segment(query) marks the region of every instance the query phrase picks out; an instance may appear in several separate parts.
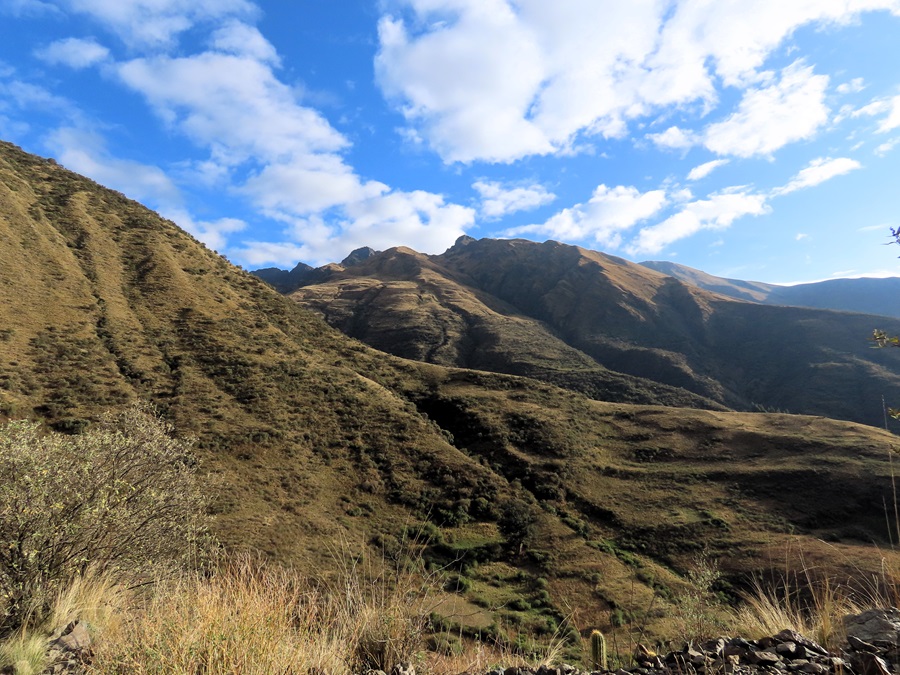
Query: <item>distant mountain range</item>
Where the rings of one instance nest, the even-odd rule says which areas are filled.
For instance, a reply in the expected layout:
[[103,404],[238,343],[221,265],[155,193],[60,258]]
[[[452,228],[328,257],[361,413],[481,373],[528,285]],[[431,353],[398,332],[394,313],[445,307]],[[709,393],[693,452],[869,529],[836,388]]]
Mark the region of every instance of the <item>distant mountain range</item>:
[[[881,392],[899,401],[900,350],[868,350],[865,341],[874,317],[764,306],[735,301],[603,254],[555,244],[463,240],[443,256],[429,257],[398,248],[320,270],[323,279],[289,300],[135,201],[0,141],[0,419],[34,417],[59,430],[77,434],[106,411],[138,399],[151,400],[182,436],[192,437],[211,501],[214,531],[229,549],[254,552],[321,575],[337,564],[336,548],[399,561],[410,553],[455,581],[436,598],[435,610],[452,629],[514,645],[518,632],[537,632],[577,615],[581,626],[610,630],[613,610],[639,618],[648,638],[673,634],[667,621],[698,551],[710,552],[734,585],[778,561],[786,570],[812,561],[823,575],[877,574],[885,557],[893,565],[882,500],[891,500],[890,434],[871,426],[802,415],[730,412],[723,408],[751,402],[819,412],[865,420]],[[510,507],[535,518],[524,550],[508,545],[496,521]],[[321,320],[321,314],[387,349],[394,345],[420,360],[399,359],[348,337]],[[597,401],[578,392],[599,398],[652,401],[668,406]],[[490,367],[532,373],[533,377],[486,372]],[[884,322],[883,329],[900,331],[900,322]]]
[[709,291],[738,299],[768,304],[828,309],[894,317],[900,317],[900,278],[876,278],[836,279],[790,286],[775,285],[761,282],[737,280],[717,277],[686,266],[670,262],[647,261],[639,264]]
[[[352,262],[307,271],[304,285],[290,293],[291,299],[322,314],[331,325],[383,351],[419,361],[534,377],[604,400],[740,410],[780,410],[852,420],[876,425],[884,423],[881,396],[900,401],[900,352],[872,349],[868,339],[874,327],[900,333],[898,319],[782,305],[786,293],[839,302],[839,293],[718,279],[688,268],[659,263],[635,264],[606,254],[552,242],[463,238],[443,255],[427,256],[403,247],[354,257]],[[847,280],[851,282],[880,282],[887,287],[898,280]]]

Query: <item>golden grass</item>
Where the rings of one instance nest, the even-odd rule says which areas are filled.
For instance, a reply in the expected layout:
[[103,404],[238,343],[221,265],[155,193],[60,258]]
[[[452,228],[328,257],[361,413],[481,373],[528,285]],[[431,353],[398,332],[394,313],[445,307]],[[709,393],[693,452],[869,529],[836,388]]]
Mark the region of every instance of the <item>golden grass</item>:
[[36,675],[44,670],[46,662],[47,640],[45,635],[21,631],[0,643],[0,668],[12,667],[15,675]]
[[227,564],[209,578],[196,575],[158,584],[148,599],[133,598],[124,618],[101,637],[90,672],[98,674],[127,673],[241,674],[306,673],[315,669],[337,675],[375,668],[390,670],[391,666],[416,659],[421,647],[429,610],[429,589],[414,570],[393,567],[375,574],[350,560],[334,579],[316,582],[248,557]]

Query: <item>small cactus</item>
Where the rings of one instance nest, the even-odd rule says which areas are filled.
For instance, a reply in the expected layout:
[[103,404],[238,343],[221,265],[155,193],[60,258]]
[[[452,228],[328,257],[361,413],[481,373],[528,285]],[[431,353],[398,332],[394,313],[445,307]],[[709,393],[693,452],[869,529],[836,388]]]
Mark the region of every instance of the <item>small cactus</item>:
[[594,670],[598,670],[607,671],[607,658],[606,643],[604,635],[598,630],[593,630],[590,635],[590,643],[592,666]]

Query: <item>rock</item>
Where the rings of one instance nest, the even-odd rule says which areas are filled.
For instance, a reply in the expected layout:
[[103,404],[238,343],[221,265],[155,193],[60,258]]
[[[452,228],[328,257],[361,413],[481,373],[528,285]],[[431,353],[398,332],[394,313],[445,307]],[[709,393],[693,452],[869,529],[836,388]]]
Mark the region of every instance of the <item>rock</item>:
[[825,648],[812,640],[795,631],[789,630],[784,630],[772,637],[775,641],[781,643],[792,642],[806,650],[826,657],[829,653]]
[[50,642],[49,649],[59,651],[79,654],[89,649],[91,645],[91,639],[86,626],[83,622],[73,622],[66,627],[60,637]]
[[851,615],[844,618],[844,624],[847,635],[877,646],[895,646],[900,645],[900,610],[894,608],[870,610],[857,615]]
[[512,666],[507,668],[503,671],[503,675],[525,675],[525,674],[520,667]]
[[797,655],[798,651],[798,645],[794,642],[783,642],[775,646],[776,653],[788,658],[803,658]]
[[555,667],[551,667],[546,665],[541,665],[538,669],[536,675],[563,675],[560,669]]
[[390,675],[416,675],[415,668],[409,664],[405,664],[401,663],[394,666],[392,670]]
[[878,653],[878,648],[871,644],[852,635],[847,636],[848,643],[853,650],[858,651],[862,651],[872,653]]
[[781,657],[776,653],[768,651],[754,651],[748,653],[746,657],[747,661],[751,664],[761,666],[773,666],[778,663],[781,663]]
[[856,652],[851,660],[851,664],[858,675],[891,675],[891,672],[884,660],[874,654],[866,652]]
[[811,662],[807,662],[806,664],[802,666],[801,671],[805,673],[812,675],[824,675],[828,670],[828,668],[820,664]]
[[727,643],[726,638],[720,637],[713,640],[709,640],[703,643],[702,648],[704,652],[713,657],[716,657],[721,655]]

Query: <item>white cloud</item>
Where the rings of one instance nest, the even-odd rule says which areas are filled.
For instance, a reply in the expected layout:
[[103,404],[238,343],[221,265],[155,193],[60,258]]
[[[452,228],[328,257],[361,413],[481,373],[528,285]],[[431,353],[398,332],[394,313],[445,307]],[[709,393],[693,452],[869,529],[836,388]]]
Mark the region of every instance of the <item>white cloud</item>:
[[801,241],[810,237],[807,233],[797,233],[795,236],[795,241]]
[[556,199],[556,195],[548,191],[544,186],[535,183],[518,185],[509,185],[498,182],[486,181],[481,180],[474,183],[472,187],[478,192],[482,200],[480,211],[483,216],[489,218],[499,218],[509,214],[521,211],[534,209],[552,202]]
[[22,16],[31,17],[60,14],[59,8],[49,2],[45,2],[40,0],[3,0],[0,4],[0,14],[7,14],[18,17]]
[[827,122],[829,112],[824,100],[829,78],[823,75],[814,75],[812,67],[805,66],[800,60],[783,70],[779,81],[768,86],[746,91],[736,111],[723,121],[710,125],[705,132],[704,146],[720,155],[735,155],[741,157],[760,155],[767,156],[791,142],[811,138],[819,128]]
[[693,201],[685,205],[682,209],[659,224],[641,229],[636,238],[626,249],[630,254],[656,254],[670,244],[704,230],[718,230],[727,228],[738,218],[749,215],[761,215],[769,212],[765,195],[751,193],[741,189],[733,189],[710,195],[707,199]]
[[865,89],[865,82],[863,78],[857,77],[846,83],[841,84],[836,87],[836,91],[841,94],[857,93]]
[[889,109],[888,115],[880,123],[878,129],[879,133],[884,133],[892,130],[900,126],[900,95],[898,95],[888,101]]
[[164,56],[137,59],[118,65],[118,73],[124,83],[144,96],[164,121],[187,135],[197,144],[211,148],[216,159],[225,164],[239,164],[253,158],[263,161],[276,161],[319,152],[333,152],[347,147],[349,143],[320,113],[297,103],[293,90],[276,78],[269,65],[249,57],[217,52],[205,52],[191,57],[173,58]]
[[381,250],[397,246],[408,246],[423,253],[438,253],[445,250],[474,223],[475,213],[473,209],[453,204],[446,204],[442,196],[422,191],[404,192],[397,191],[346,205],[342,212],[345,217],[327,222],[317,215],[293,220],[285,236],[290,241],[274,242],[245,241],[235,255],[255,267],[268,264],[291,268],[299,259],[318,265],[342,259],[350,251],[363,246],[369,246]]
[[299,244],[288,242],[272,242],[244,241],[238,253],[241,260],[251,268],[257,268],[272,265],[283,268],[293,268],[301,259],[309,259],[307,248]]
[[411,37],[401,21],[384,18],[379,22],[380,51],[376,59],[376,71],[380,84],[387,95],[401,102],[407,119],[425,123],[422,132],[446,160],[467,162],[484,156],[494,161],[507,161],[529,154],[544,154],[554,149],[551,142],[526,114],[543,77],[542,55],[533,35],[519,23],[514,11],[501,0],[491,0],[479,5],[470,2],[455,25],[436,28],[426,35]]
[[218,20],[231,16],[251,17],[258,13],[258,8],[248,0],[194,0],[187,2],[180,0],[64,0],[64,4],[76,12],[87,14],[99,21],[116,34],[123,42],[133,47],[171,47],[177,36],[186,31],[199,22]]
[[7,107],[12,104],[24,110],[33,109],[75,112],[68,100],[51,92],[41,86],[15,79],[7,82],[0,81],[0,93],[2,97],[0,101],[0,109]]
[[545,223],[512,228],[503,233],[506,237],[524,234],[541,234],[568,241],[592,239],[599,244],[611,248],[617,248],[621,243],[623,233],[638,223],[651,217],[666,205],[666,195],[664,190],[656,190],[642,193],[634,187],[618,186],[611,188],[602,184],[596,188],[588,204],[579,204],[571,208],[566,208],[549,219]]
[[850,106],[846,106],[841,109],[841,113],[835,121],[841,121],[847,117],[856,118],[865,116],[874,117],[881,115],[886,115],[879,123],[877,133],[886,133],[900,126],[900,95],[889,98],[876,98],[860,108],[854,109]]
[[272,162],[252,177],[238,190],[252,198],[253,202],[270,216],[277,217],[281,214],[291,214],[287,217],[302,216],[323,211],[336,206],[368,199],[389,192],[389,186],[376,181],[364,182],[338,155],[326,153],[312,153],[290,157],[283,161]]
[[[232,193],[248,199],[263,214],[284,224],[286,241],[245,241],[231,254],[252,265],[267,263],[283,264],[286,254],[320,262],[339,259],[353,248],[368,245],[379,248],[405,244],[430,252],[442,251],[474,223],[474,209],[447,203],[442,195],[422,191],[402,192],[378,181],[364,179],[347,163],[342,154],[351,144],[319,111],[300,103],[302,88],[286,86],[273,71],[279,60],[276,51],[254,28],[232,21],[211,37],[212,50],[191,56],[139,58],[118,65],[117,72],[124,83],[144,96],[164,123],[211,153],[208,159],[188,166],[187,173],[196,172],[206,181],[229,180]],[[197,230],[230,233],[215,224],[197,224]]]
[[[745,156],[770,153],[787,143],[810,137],[828,118],[823,101],[828,79],[801,67],[786,70],[779,83],[766,86],[771,74],[760,70],[773,52],[801,26],[844,24],[871,10],[889,9],[900,15],[898,0],[817,0],[733,2],[638,0],[623,2],[592,0],[483,0],[393,0],[393,14],[383,16],[379,25],[380,50],[376,58],[377,79],[384,93],[399,106],[411,126],[448,162],[510,162],[529,155],[569,152],[590,136],[623,137],[630,121],[648,117],[664,107],[677,106],[687,113],[707,114],[719,101],[716,83],[743,89],[753,86],[735,116],[713,130],[706,142],[725,153]],[[769,131],[758,124],[765,110],[777,113],[776,128],[754,144],[752,135]],[[791,103],[797,120],[790,122],[785,113]],[[740,143],[734,132],[749,131],[749,138]],[[855,79],[844,87],[853,90],[862,85]]]
[[663,132],[654,134],[648,134],[647,136],[657,147],[669,149],[688,149],[697,143],[697,137],[693,132],[683,130],[676,126],[671,126]]
[[35,55],[42,60],[53,65],[60,64],[76,69],[82,69],[94,65],[107,59],[109,55],[109,50],[92,39],[69,38],[56,41],[35,51]]
[[687,177],[688,181],[695,181],[704,178],[717,168],[728,164],[730,160],[724,159],[717,160],[713,160],[697,166],[690,171]]
[[262,62],[269,63],[276,66],[280,66],[280,59],[274,46],[261,34],[257,28],[241,21],[231,20],[219,28],[213,33],[210,43],[214,50],[241,56],[247,56]]
[[228,246],[228,235],[243,230],[247,226],[245,222],[234,218],[223,218],[212,221],[196,220],[184,205],[181,191],[163,170],[157,167],[115,157],[108,151],[103,138],[94,132],[72,127],[62,127],[50,134],[46,141],[58,161],[67,168],[89,177],[105,186],[119,191],[154,208],[164,217],[172,221],[214,250],[222,251]]
[[890,152],[895,147],[900,143],[900,137],[898,137],[885,142],[879,145],[875,148],[874,153],[878,156],[884,156]]
[[830,179],[858,169],[863,166],[857,161],[849,158],[817,158],[812,161],[784,186],[771,191],[773,195],[784,195],[802,189],[815,186]]
[[45,141],[58,161],[68,169],[89,177],[103,185],[119,191],[136,200],[147,203],[157,209],[181,207],[181,195],[179,189],[165,173],[157,167],[114,157],[109,152],[103,139],[94,132],[72,127],[62,127],[50,134]]

